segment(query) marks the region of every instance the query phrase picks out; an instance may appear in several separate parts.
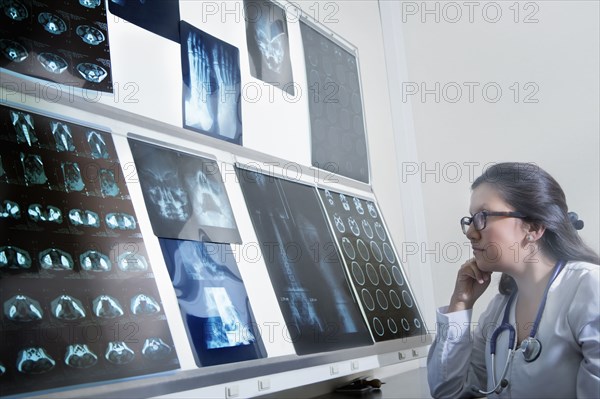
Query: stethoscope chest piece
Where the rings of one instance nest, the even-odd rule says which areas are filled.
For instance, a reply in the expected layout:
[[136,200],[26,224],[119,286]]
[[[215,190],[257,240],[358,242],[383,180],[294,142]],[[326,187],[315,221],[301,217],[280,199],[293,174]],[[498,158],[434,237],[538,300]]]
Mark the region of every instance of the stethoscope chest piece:
[[532,337],[528,337],[522,341],[521,346],[520,344],[520,349],[523,353],[524,359],[527,362],[532,362],[536,360],[540,356],[542,348],[541,342],[536,338]]

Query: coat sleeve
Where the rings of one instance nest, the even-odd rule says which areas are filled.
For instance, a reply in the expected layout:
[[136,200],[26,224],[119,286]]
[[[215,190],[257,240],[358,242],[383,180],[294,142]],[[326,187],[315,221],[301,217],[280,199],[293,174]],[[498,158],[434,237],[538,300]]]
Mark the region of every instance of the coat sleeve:
[[600,293],[600,270],[597,266],[589,269],[588,273],[582,275],[569,310],[569,322],[573,333],[581,350],[582,358],[577,375],[576,389],[578,398],[600,398]]
[[484,332],[490,333],[489,323],[495,323],[498,312],[504,302],[499,294],[482,314],[471,335],[471,324],[472,311],[468,310],[449,313],[445,313],[446,306],[437,310],[437,335],[429,351],[427,362],[428,374],[428,380],[431,396],[435,398],[464,398],[485,396],[479,393],[477,389],[487,389],[486,360],[486,340]]

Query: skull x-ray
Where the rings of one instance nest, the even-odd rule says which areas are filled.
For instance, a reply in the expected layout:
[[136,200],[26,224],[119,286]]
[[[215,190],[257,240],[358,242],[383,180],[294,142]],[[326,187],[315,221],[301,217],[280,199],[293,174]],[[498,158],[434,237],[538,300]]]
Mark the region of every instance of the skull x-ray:
[[308,87],[310,88],[309,105],[311,128],[312,165],[316,167],[369,184],[369,165],[360,86],[360,79],[356,56],[325,35],[310,27],[307,23],[300,21],[300,26],[303,42]]
[[191,241],[160,239],[161,247],[178,300],[181,313],[194,349],[197,365],[202,366],[227,363],[264,357],[265,353],[260,338],[255,330],[252,312],[242,278],[239,273],[231,247],[227,244],[206,243]]
[[250,71],[252,76],[265,82],[272,84],[294,96],[295,91],[293,81],[286,14],[282,8],[266,0],[244,0],[247,43],[250,60]]
[[242,169],[237,169],[238,177],[263,254],[272,284],[279,299],[279,304],[298,355],[372,344],[371,338],[356,302],[350,290],[343,266],[320,206],[316,191],[312,187]]
[[181,21],[181,44],[183,87],[183,123],[184,127],[233,143],[242,145],[241,90],[241,80],[239,60],[239,50],[235,47],[212,36],[183,21]]
[[229,243],[241,243],[233,213],[216,161],[129,139],[140,183],[154,232],[159,237]]

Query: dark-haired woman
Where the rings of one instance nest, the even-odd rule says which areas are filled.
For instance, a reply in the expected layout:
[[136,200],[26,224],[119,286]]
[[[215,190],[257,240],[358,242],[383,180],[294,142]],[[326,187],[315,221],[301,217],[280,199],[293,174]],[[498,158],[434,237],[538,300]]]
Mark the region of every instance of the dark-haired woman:
[[[547,173],[534,165],[519,163],[501,163],[491,167],[473,183],[469,217],[461,218],[461,225],[472,246],[474,257],[460,267],[449,306],[438,309],[437,318],[438,325],[437,336],[428,356],[428,375],[432,397],[449,397],[576,398],[600,398],[600,275],[599,258],[580,238],[569,216],[564,193],[557,182]],[[490,284],[490,277],[493,272],[502,273],[498,295],[492,300],[472,330],[471,315],[473,305]]]

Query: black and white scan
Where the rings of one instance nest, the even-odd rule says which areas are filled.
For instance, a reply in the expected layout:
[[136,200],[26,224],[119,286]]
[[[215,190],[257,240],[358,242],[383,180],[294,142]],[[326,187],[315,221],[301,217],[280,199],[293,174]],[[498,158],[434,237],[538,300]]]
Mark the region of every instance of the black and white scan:
[[266,0],[244,0],[247,44],[250,58],[250,71],[252,76],[263,81],[274,85],[287,92],[291,95],[295,95],[292,72],[286,15],[285,11],[280,7]]
[[356,57],[328,37],[317,31],[301,20],[300,25],[303,42],[307,79],[310,90],[309,105],[311,128],[312,166],[341,175],[369,184],[369,165],[360,86],[360,77]]
[[320,206],[316,191],[309,186],[242,169],[237,169],[238,177],[263,254],[272,284],[279,299],[279,304],[298,355],[373,344],[357,303],[350,290],[343,266]]
[[107,4],[110,12],[116,16],[124,19],[142,28],[178,43],[179,43],[179,24],[180,18],[179,1],[151,0],[108,0]]
[[255,325],[244,283],[241,277],[230,245],[178,240],[160,239],[161,247],[178,300],[181,313],[194,349],[196,361],[199,366],[213,365],[260,358],[266,355],[260,338],[255,330]]
[[184,127],[233,143],[242,145],[241,90],[241,82],[239,52],[237,48],[206,33],[183,21],[180,25],[181,31],[181,42],[183,89],[183,123]]
[[213,160],[192,155],[134,140],[128,139],[136,165],[138,176],[154,232],[157,237],[227,243],[240,243],[241,241],[233,213],[217,163]]
[[319,189],[324,211],[329,220],[331,230],[337,240],[355,291],[357,293],[362,310],[376,342],[424,334],[426,332],[421,314],[415,305],[413,295],[406,282],[400,261],[397,257],[383,225],[383,220],[377,211],[375,202],[325,189]]

